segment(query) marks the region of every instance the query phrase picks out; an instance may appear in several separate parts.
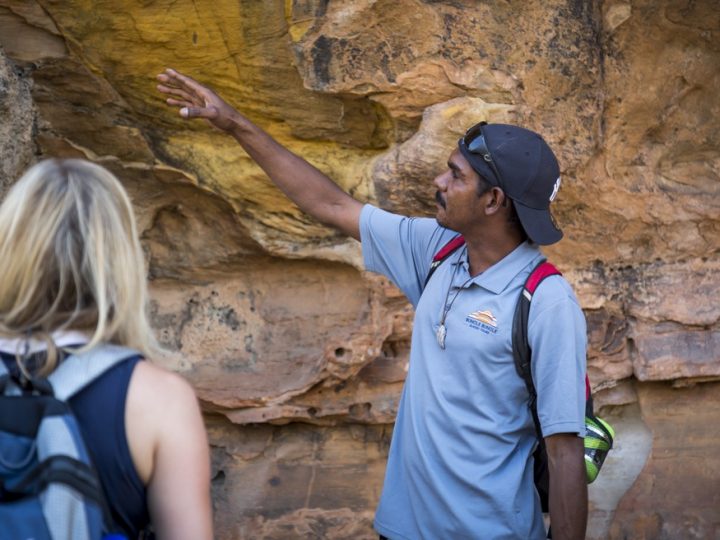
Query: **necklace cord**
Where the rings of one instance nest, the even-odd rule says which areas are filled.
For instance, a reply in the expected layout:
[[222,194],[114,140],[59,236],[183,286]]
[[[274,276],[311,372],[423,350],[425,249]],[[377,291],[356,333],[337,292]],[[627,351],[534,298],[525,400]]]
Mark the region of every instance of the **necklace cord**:
[[467,249],[466,247],[459,253],[457,261],[454,262],[454,268],[450,278],[450,282],[447,289],[445,298],[442,307],[442,313],[439,325],[444,327],[445,325],[446,318],[452,306],[460,293],[471,280],[475,278],[471,275],[463,284],[459,286],[457,292],[456,291],[448,306],[448,300],[450,292],[453,287],[454,278],[457,271],[457,267],[461,262],[462,257]]

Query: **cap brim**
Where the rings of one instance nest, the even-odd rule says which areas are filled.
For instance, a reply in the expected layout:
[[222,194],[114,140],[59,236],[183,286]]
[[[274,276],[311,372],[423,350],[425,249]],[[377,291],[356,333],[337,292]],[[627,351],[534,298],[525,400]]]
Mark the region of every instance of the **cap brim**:
[[524,229],[530,240],[537,244],[544,245],[549,245],[558,242],[563,236],[562,231],[555,225],[549,209],[540,210],[528,207],[516,201],[513,201],[520,221]]

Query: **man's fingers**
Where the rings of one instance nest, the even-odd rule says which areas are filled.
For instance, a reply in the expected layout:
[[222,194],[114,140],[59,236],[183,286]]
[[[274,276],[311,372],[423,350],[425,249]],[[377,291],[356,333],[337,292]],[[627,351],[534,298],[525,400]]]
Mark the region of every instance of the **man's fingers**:
[[195,107],[196,104],[187,101],[174,99],[175,98],[167,98],[166,101],[167,104],[172,106],[185,107]]
[[192,91],[197,92],[201,91],[205,89],[204,87],[193,79],[180,73],[173,69],[169,68],[164,72],[170,79],[174,81],[182,87],[184,87]]
[[196,90],[186,84],[174,74],[166,73],[157,74],[157,79],[161,84],[157,86],[158,90],[168,93],[171,92],[180,92],[180,91],[193,93]]
[[213,121],[219,118],[220,114],[218,107],[208,103],[224,103],[211,90],[198,83],[193,79],[182,74],[173,69],[168,68],[162,73],[157,75],[157,79],[161,84],[157,84],[158,91],[167,95],[166,104],[180,107],[179,113],[181,117],[187,119],[202,118]]
[[218,112],[216,107],[184,107],[179,110],[181,116],[188,119],[195,118],[201,118],[212,119],[217,117]]
[[162,93],[170,94],[192,103],[199,104],[200,99],[183,90],[178,88],[175,88],[163,85],[157,85],[156,89]]

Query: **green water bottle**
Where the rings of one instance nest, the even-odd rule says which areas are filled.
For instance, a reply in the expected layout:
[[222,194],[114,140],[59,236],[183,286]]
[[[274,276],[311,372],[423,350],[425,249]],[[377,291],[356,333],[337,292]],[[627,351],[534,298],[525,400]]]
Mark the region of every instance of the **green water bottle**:
[[584,439],[585,459],[587,478],[588,483],[592,483],[597,477],[609,451],[612,448],[615,435],[613,428],[605,421],[597,417],[590,418],[586,416],[586,434]]

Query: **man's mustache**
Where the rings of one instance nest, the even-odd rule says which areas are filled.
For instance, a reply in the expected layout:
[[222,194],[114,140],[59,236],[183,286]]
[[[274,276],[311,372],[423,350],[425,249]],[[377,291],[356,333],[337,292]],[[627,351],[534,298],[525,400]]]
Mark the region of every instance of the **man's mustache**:
[[440,191],[438,191],[440,190],[436,191],[435,198],[438,204],[444,209],[446,209],[446,203],[442,197]]

